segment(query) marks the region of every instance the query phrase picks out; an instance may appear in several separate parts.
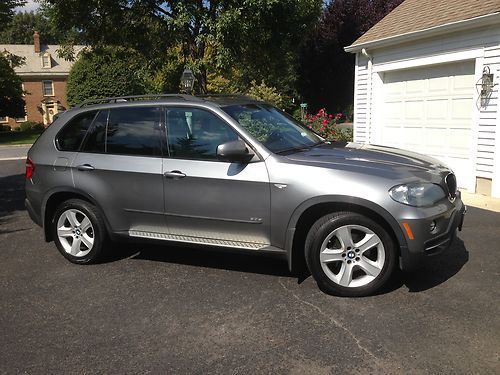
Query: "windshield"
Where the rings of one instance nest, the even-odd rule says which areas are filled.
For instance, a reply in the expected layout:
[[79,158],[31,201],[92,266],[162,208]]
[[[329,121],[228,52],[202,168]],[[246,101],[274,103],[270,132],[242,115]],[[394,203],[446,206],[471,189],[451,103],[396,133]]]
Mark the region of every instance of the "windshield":
[[323,142],[323,139],[282,112],[270,105],[264,104],[244,104],[223,107],[222,109],[232,117],[247,131],[267,148],[274,153],[282,153],[309,148]]

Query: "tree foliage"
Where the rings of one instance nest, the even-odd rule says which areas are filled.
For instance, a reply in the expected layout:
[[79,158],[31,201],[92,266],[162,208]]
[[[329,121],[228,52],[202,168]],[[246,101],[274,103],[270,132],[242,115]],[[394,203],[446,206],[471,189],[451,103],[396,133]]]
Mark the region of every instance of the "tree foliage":
[[388,13],[404,0],[332,0],[325,8],[316,27],[311,31],[300,53],[299,82],[299,90],[313,111],[322,108],[339,111],[344,109],[352,103],[354,82],[354,54],[345,52],[343,48],[351,44]]
[[[60,30],[79,30],[73,42],[86,42],[93,46],[116,45],[133,48],[145,56],[153,70],[162,69],[167,55],[170,64],[164,77],[169,77],[185,65],[189,66],[196,74],[198,91],[207,92],[210,86],[209,77],[222,77],[234,83],[243,90],[250,86],[252,81],[265,79],[268,84],[288,93],[293,92],[296,78],[296,53],[306,32],[316,20],[321,8],[322,0],[201,0],[197,1],[187,0],[169,1],[151,0],[43,0],[43,10]],[[173,57],[172,51],[178,55]]]
[[22,6],[27,2],[24,0],[2,0],[0,3],[0,24],[4,24],[10,21],[10,20],[14,14],[14,9],[17,7]]
[[91,50],[83,51],[71,70],[67,84],[67,100],[70,105],[74,105],[88,99],[96,98],[145,94],[152,89],[151,82],[149,78],[149,72],[145,71],[146,62],[143,56],[134,50],[122,47],[97,47]]
[[54,27],[42,13],[38,12],[23,12],[14,14],[10,22],[6,23],[0,33],[0,43],[9,44],[33,44],[33,37],[34,31],[38,31],[41,37],[41,42],[47,44],[58,44],[65,39],[65,34]]
[[0,117],[10,116],[11,117],[21,117],[25,115],[25,102],[23,96],[22,85],[22,81],[20,77],[16,75],[13,67],[21,63],[18,57],[0,53]]

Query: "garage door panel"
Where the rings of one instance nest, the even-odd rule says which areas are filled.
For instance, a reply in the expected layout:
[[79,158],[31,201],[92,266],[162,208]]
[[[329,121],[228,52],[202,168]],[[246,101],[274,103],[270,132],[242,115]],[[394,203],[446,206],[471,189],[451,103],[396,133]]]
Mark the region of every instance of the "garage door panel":
[[425,107],[424,108],[425,103],[424,100],[420,100],[416,101],[406,101],[405,106],[404,119],[409,120],[420,120]]
[[452,100],[451,120],[470,120],[472,116],[472,98],[456,98]]
[[453,77],[453,85],[452,89],[456,92],[460,92],[460,91],[467,94],[470,92],[471,87],[474,87],[474,79],[473,75],[461,74],[463,75],[457,75]]
[[428,89],[429,93],[434,94],[440,93],[441,94],[445,94],[449,92],[449,77],[440,77],[438,78],[432,78],[428,79]]
[[406,86],[405,91],[407,95],[416,95],[425,93],[425,82],[421,80],[411,80],[406,82]]
[[404,148],[434,156],[450,166],[457,175],[459,186],[471,188],[474,171],[471,158],[472,136],[471,126],[472,120],[474,86],[474,61],[466,62],[384,73],[384,108],[382,114],[381,144]]
[[471,146],[471,129],[451,128],[450,131],[450,137],[449,146],[452,152],[461,155],[468,154]]
[[445,120],[448,112],[448,99],[444,98],[445,99],[437,99],[427,100],[427,120]]

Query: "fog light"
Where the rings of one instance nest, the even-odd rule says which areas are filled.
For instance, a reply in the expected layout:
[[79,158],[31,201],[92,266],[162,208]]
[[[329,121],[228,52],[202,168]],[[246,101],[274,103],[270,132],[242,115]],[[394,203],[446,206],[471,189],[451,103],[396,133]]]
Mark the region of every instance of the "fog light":
[[436,222],[433,220],[430,225],[430,232],[434,232],[436,228]]

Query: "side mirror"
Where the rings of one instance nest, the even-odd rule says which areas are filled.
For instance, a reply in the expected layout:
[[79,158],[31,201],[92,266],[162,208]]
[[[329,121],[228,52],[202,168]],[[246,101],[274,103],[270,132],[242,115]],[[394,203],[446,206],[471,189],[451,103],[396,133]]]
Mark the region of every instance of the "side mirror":
[[241,139],[240,140],[232,141],[221,144],[217,147],[217,156],[219,160],[227,161],[232,162],[246,163],[250,161],[254,156],[254,154]]

